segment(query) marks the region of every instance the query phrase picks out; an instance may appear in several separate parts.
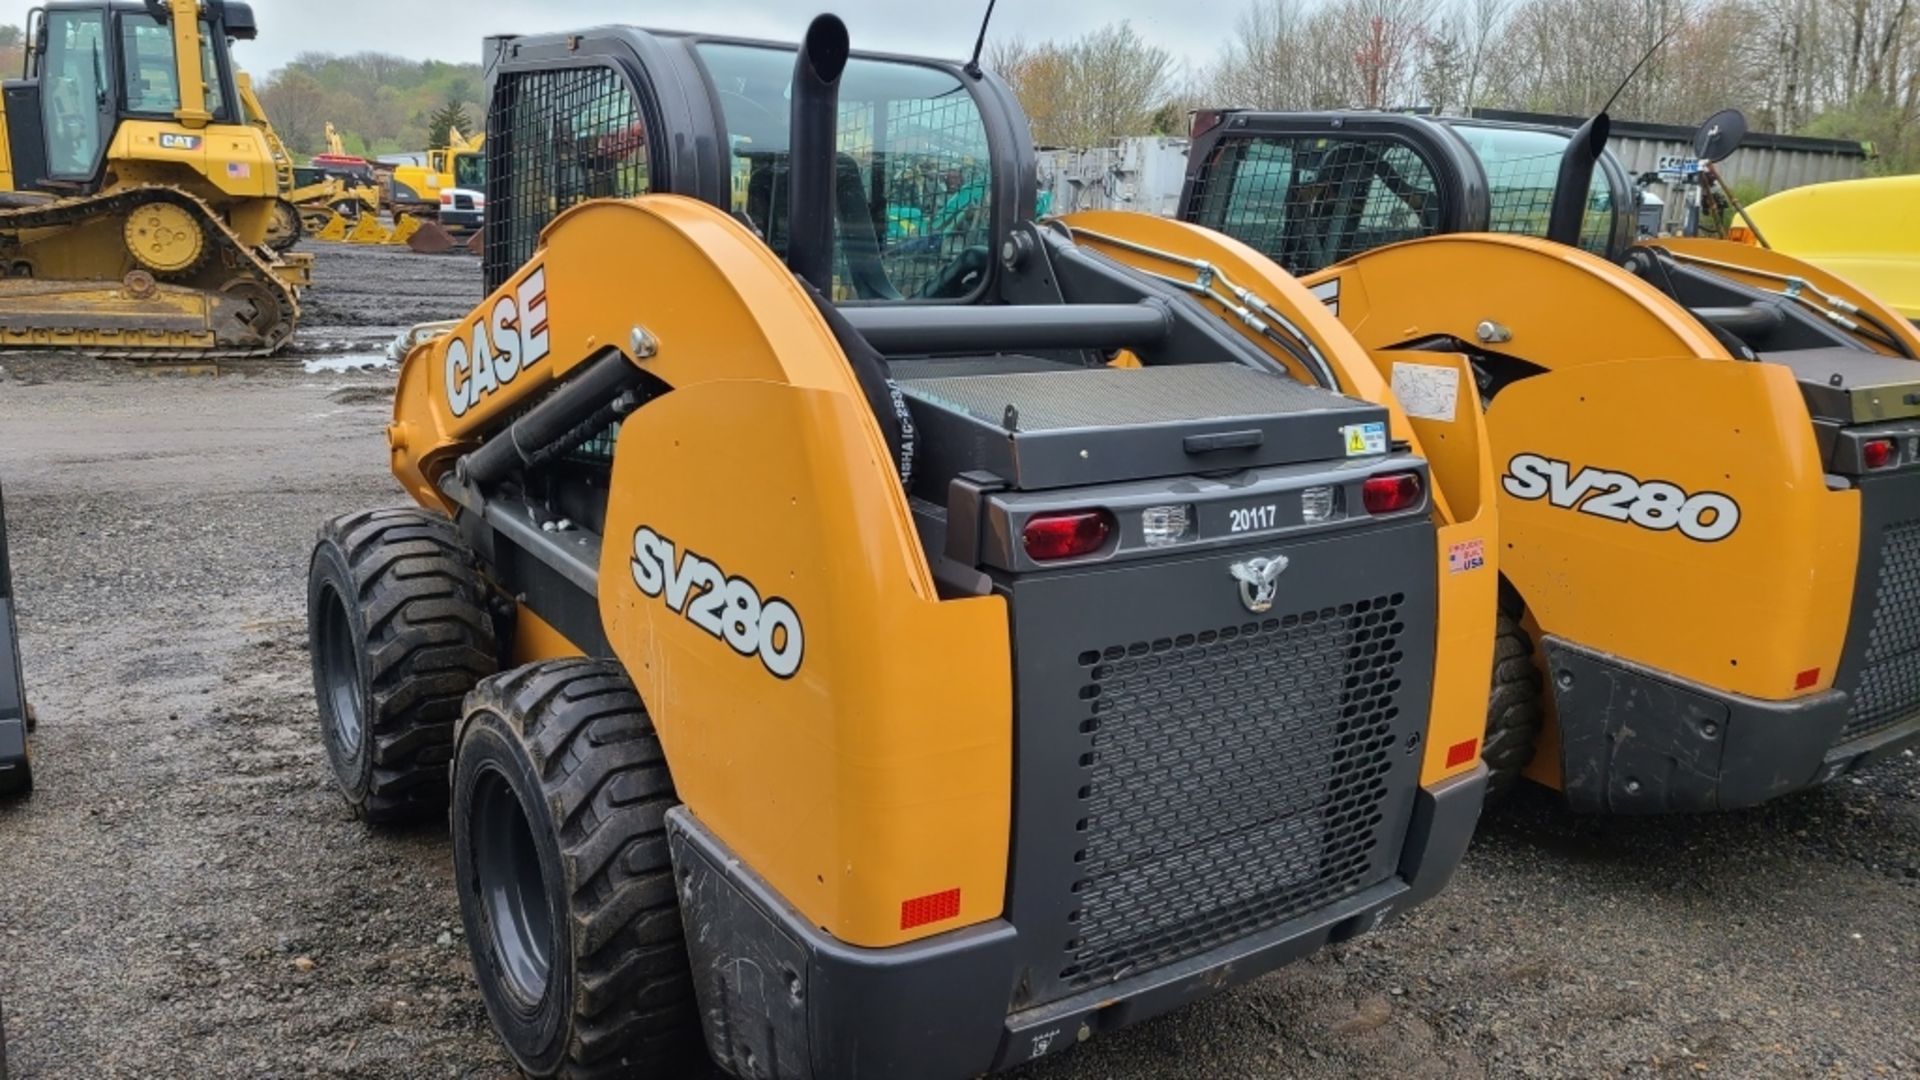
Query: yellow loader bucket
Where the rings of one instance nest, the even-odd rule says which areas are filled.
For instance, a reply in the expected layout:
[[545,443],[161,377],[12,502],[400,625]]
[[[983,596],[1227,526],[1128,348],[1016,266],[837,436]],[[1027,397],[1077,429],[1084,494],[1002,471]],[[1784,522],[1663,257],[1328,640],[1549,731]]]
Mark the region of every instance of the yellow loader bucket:
[[316,238],[324,241],[343,242],[347,240],[349,227],[347,219],[336,212],[328,220],[326,225],[315,234]]
[[355,222],[352,229],[346,234],[346,241],[353,244],[374,245],[386,244],[390,241],[392,233],[380,223],[376,215],[369,213],[361,213]]
[[404,214],[397,217],[388,242],[397,245],[408,245],[415,234],[419,232],[422,226],[419,218],[409,214]]

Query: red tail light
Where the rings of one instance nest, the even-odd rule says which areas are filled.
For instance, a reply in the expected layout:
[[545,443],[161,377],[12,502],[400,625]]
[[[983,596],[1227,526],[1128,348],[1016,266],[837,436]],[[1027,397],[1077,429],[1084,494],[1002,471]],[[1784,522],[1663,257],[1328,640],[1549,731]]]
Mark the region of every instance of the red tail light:
[[1105,510],[1079,510],[1036,515],[1028,520],[1023,531],[1023,544],[1028,556],[1037,561],[1050,561],[1087,555],[1099,551],[1106,543],[1114,528],[1113,516]]
[[1363,502],[1368,512],[1376,515],[1404,510],[1419,504],[1423,495],[1423,486],[1418,473],[1400,473],[1371,477],[1363,482]]
[[1897,463],[1898,455],[1895,441],[1889,438],[1868,440],[1860,445],[1863,463],[1867,469],[1879,469]]

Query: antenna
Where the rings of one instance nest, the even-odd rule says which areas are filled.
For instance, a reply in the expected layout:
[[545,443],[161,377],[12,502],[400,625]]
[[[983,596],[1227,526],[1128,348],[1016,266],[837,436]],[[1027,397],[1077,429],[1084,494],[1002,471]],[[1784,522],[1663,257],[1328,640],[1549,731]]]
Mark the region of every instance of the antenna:
[[1677,20],[1646,52],[1627,74],[1600,110],[1601,113],[1608,113],[1621,94],[1642,69],[1679,29],[1680,24]]
[[968,75],[976,79],[981,78],[983,73],[979,62],[984,46],[985,37],[994,11],[996,0],[988,0],[988,4],[971,57],[963,69]]

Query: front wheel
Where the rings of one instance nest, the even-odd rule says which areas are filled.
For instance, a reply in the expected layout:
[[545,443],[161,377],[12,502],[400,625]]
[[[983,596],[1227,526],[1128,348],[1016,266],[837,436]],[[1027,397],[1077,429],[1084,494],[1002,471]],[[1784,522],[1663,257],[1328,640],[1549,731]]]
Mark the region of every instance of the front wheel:
[[446,807],[447,766],[465,694],[498,668],[495,631],[474,559],[449,520],[415,507],[357,513],[336,519],[321,529],[310,564],[309,641],[323,741],[341,792],[356,814],[370,823],[382,824],[423,817]]
[[623,670],[608,662],[571,659],[539,662],[483,681],[468,698],[455,752],[452,807],[455,884],[475,973],[494,1028],[524,1074],[536,1078],[683,1077],[701,1053],[702,1042],[664,821],[677,801],[662,750],[647,714]]

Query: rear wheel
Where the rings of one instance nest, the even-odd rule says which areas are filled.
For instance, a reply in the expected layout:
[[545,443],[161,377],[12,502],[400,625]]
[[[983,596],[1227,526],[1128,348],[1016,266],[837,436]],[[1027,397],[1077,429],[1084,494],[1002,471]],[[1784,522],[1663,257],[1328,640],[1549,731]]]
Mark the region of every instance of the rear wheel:
[[607,662],[575,659],[540,662],[487,679],[470,694],[456,749],[451,815],[457,892],[475,973],[495,1029],[521,1069],[531,1077],[681,1077],[703,1051],[663,817],[677,802],[662,750],[647,714],[623,671]]
[[1517,593],[1503,582],[1501,587],[1487,725],[1481,753],[1489,771],[1486,801],[1491,804],[1503,800],[1512,790],[1532,756],[1544,721],[1541,680],[1535,661],[1532,639],[1522,624],[1525,608]]
[[494,627],[487,609],[488,591],[476,572],[474,559],[448,520],[413,507],[364,512],[336,519],[321,529],[310,567],[309,610],[310,647],[323,740],[341,792],[359,817],[376,824],[416,818],[445,809],[453,734],[466,693],[498,667]]

